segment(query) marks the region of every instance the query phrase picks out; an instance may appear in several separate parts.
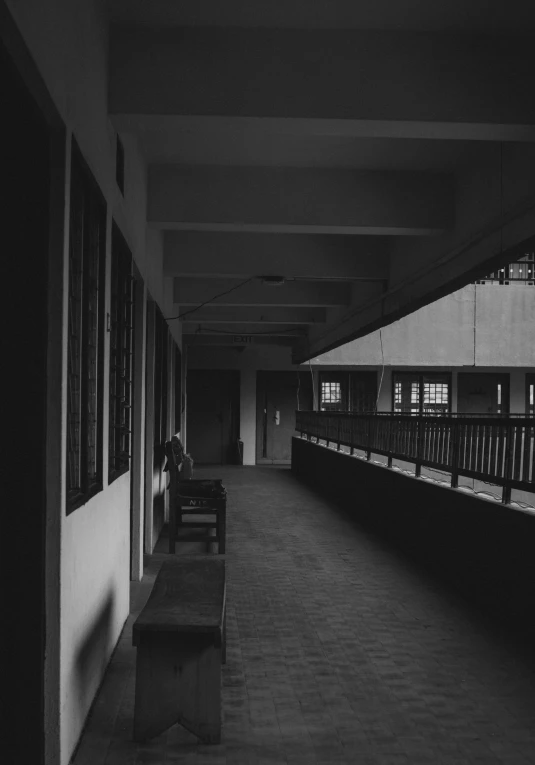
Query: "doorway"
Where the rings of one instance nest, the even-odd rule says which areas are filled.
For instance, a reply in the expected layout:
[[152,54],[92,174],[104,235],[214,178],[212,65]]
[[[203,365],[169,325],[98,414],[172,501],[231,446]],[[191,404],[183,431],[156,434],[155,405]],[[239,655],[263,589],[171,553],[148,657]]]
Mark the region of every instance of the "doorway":
[[257,464],[291,464],[291,440],[295,432],[295,410],[309,410],[313,409],[312,384],[310,372],[299,372],[257,371],[257,397],[256,460]]
[[459,373],[458,378],[458,413],[493,414],[505,414],[509,412],[509,374],[477,373]]
[[[46,597],[45,588],[55,588],[56,559],[45,557],[48,539],[53,546],[57,538],[52,530],[47,534],[47,503],[57,490],[57,483],[47,485],[47,473],[59,473],[59,448],[52,453],[47,450],[47,426],[58,422],[47,408],[48,352],[60,357],[60,336],[49,342],[49,315],[50,217],[52,184],[58,185],[57,177],[53,182],[49,164],[54,142],[59,139],[64,153],[64,133],[56,139],[7,51],[0,43],[0,71],[4,112],[1,157],[3,317],[4,402],[7,415],[16,419],[16,425],[10,431],[9,448],[5,450],[3,469],[9,479],[4,482],[3,544],[6,572],[13,572],[3,590],[3,609],[7,619],[2,664],[6,710],[6,729],[11,733],[3,749],[6,761],[44,763],[46,746],[53,747],[52,736],[45,743],[45,614],[58,590]],[[47,658],[51,673],[59,657],[54,644],[48,647]],[[51,634],[58,624],[52,617],[48,626]],[[56,517],[50,518],[50,528],[55,529]],[[27,469],[21,473],[21,458],[26,463]],[[56,226],[59,217],[53,212]]]
[[189,370],[187,376],[187,450],[196,464],[237,464],[239,460],[238,442],[239,434],[240,381],[238,370]]

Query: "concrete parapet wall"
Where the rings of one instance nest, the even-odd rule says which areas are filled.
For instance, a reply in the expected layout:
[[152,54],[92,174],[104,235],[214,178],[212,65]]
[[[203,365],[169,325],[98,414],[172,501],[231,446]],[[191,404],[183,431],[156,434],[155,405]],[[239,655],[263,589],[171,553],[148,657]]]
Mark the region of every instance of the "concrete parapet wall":
[[467,600],[473,608],[501,621],[513,622],[523,629],[535,631],[535,613],[532,606],[535,598],[535,516],[473,496],[400,473],[298,438],[292,438],[292,471],[298,477],[343,505],[359,524],[386,540],[400,552],[453,588]]

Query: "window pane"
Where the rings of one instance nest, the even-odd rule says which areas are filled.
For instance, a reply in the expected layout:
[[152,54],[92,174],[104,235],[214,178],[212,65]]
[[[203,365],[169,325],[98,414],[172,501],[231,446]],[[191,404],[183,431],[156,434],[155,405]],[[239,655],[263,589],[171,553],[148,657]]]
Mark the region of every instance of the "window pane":
[[110,371],[109,384],[110,388],[109,433],[109,480],[111,481],[130,467],[130,446],[132,386],[133,334],[133,296],[134,282],[132,276],[132,256],[115,223],[112,238],[112,262],[110,328]]

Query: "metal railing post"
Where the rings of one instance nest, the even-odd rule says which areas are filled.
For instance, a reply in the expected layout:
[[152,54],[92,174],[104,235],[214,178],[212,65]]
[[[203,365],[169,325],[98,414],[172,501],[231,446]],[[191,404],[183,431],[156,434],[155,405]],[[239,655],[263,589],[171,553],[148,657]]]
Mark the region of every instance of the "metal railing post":
[[511,487],[510,482],[512,478],[513,466],[513,458],[512,449],[513,445],[512,430],[512,423],[509,421],[506,427],[505,459],[504,472],[505,483],[502,492],[502,504],[510,504],[511,500]]
[[454,419],[451,428],[452,426],[452,461],[451,484],[451,488],[458,488],[459,470],[460,440],[460,428],[458,420]]
[[422,415],[418,415],[417,442],[417,450],[415,468],[415,477],[421,477],[421,461],[423,453],[423,424]]
[[369,461],[371,460],[371,451],[372,439],[373,423],[372,419],[368,418],[367,426],[368,430],[367,437],[368,435],[368,445],[367,443],[368,448],[366,452],[366,460]]

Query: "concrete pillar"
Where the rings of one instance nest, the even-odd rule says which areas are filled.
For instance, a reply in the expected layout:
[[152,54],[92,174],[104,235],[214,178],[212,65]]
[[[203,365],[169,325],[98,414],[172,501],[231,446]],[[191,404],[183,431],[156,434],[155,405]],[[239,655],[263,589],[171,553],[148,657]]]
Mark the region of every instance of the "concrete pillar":
[[457,413],[458,395],[458,370],[452,370],[451,377],[451,413]]
[[145,434],[146,376],[145,378],[146,358],[146,303],[147,297],[144,283],[139,279],[135,281],[134,320],[134,358],[132,428],[133,433],[131,470],[132,474],[131,488],[132,494],[131,500],[132,505],[131,570],[131,581],[140,581],[143,574],[143,521],[145,498],[145,453],[146,449]]
[[145,476],[144,549],[145,553],[152,554],[153,546],[153,509],[154,487],[154,384],[155,358],[155,339],[154,335],[155,325],[155,305],[151,300],[147,305],[147,318],[146,377],[145,422]]
[[243,465],[256,465],[256,368],[241,369],[240,386],[240,439],[244,442],[243,453]]

